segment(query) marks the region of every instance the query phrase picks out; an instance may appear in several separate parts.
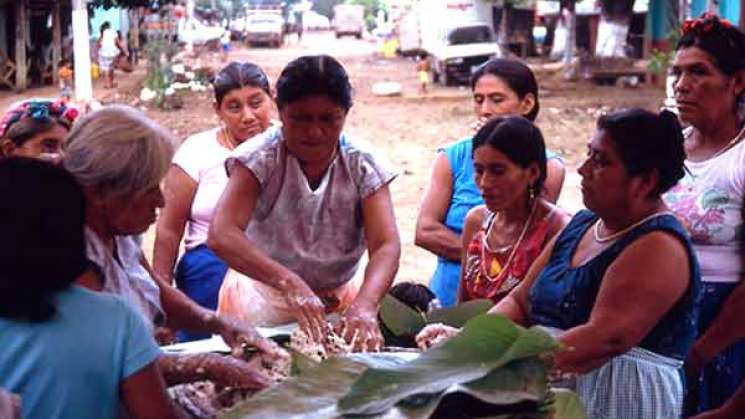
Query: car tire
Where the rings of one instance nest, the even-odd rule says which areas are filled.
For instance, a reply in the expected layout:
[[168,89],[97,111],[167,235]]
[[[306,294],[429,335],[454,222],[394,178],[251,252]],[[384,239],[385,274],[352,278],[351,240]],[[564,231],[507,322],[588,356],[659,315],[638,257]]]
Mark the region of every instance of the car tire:
[[360,33],[362,32],[358,33],[355,35],[357,39],[361,39],[362,37],[362,33]]
[[442,85],[445,86],[451,86],[452,84],[452,78],[448,75],[447,70],[448,69],[443,69],[441,77]]
[[433,64],[431,71],[432,84],[433,83],[438,83],[439,81],[439,74],[436,70],[435,66]]

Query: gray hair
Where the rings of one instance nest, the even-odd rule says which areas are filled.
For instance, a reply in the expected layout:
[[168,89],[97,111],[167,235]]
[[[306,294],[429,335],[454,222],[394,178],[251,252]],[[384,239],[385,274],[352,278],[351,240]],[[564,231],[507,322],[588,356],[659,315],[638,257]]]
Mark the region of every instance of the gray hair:
[[164,177],[169,166],[175,149],[175,138],[170,132],[147,117],[141,112],[131,107],[120,105],[111,105],[86,115],[76,122],[66,140],[65,148],[64,167],[72,173],[83,187],[91,188],[96,195],[119,197],[133,195],[143,192],[159,184]]

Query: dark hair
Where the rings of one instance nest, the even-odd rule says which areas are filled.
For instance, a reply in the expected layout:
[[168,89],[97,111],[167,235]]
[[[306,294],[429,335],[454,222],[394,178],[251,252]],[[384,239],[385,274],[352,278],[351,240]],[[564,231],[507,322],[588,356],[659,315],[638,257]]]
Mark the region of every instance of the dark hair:
[[277,105],[280,109],[287,104],[312,95],[324,95],[347,111],[352,107],[352,89],[345,69],[337,60],[327,55],[300,57],[290,62],[283,70],[277,82]]
[[269,80],[264,72],[258,65],[248,62],[231,62],[220,71],[214,78],[213,85],[216,103],[220,105],[226,94],[233,90],[248,86],[260,88],[271,96]]
[[389,290],[389,294],[408,306],[418,311],[426,313],[430,307],[430,302],[436,298],[436,295],[426,286],[421,284],[410,282],[403,282],[395,285]]
[[0,295],[0,317],[20,319],[38,322],[50,319],[56,313],[52,298],[55,293],[68,287],[88,268],[84,235],[85,211],[85,199],[81,188],[71,174],[63,169],[36,159],[14,157],[0,161],[0,196],[4,197],[0,202]]
[[102,34],[105,30],[110,28],[111,26],[110,22],[108,21],[106,21],[101,24],[99,33]]
[[686,21],[681,28],[682,33],[675,50],[691,47],[697,47],[706,52],[711,56],[717,68],[729,77],[745,67],[745,34],[726,20],[722,20],[714,14],[704,13],[700,18]]
[[536,119],[540,109],[538,91],[538,85],[534,74],[530,68],[522,62],[514,59],[498,58],[494,58],[489,60],[477,68],[471,76],[471,88],[474,89],[479,79],[485,75],[492,75],[504,81],[516,94],[521,100],[528,94],[533,94],[535,103],[533,107],[528,113],[523,116],[532,121]]
[[684,175],[684,161],[686,157],[684,147],[684,138],[681,127],[675,114],[671,112],[664,110],[658,114],[638,108],[633,108],[612,113],[600,117],[597,122],[597,129],[604,131],[613,142],[629,175],[637,176],[649,173],[654,170],[659,171],[659,183],[654,193],[658,195],[664,193],[677,183]]
[[474,152],[478,147],[486,145],[490,146],[504,154],[513,162],[525,169],[535,162],[539,169],[539,177],[531,189],[538,195],[541,191],[546,178],[547,168],[546,152],[544,139],[539,128],[526,118],[521,116],[503,116],[490,119],[476,134],[472,140]]

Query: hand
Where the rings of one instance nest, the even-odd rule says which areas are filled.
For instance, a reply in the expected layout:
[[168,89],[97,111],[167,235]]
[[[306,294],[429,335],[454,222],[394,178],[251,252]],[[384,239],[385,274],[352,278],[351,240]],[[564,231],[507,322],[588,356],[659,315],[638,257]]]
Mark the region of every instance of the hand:
[[300,328],[315,342],[323,342],[328,334],[328,323],[326,322],[324,305],[320,299],[301,278],[295,276],[280,279],[277,283],[279,289],[298,322]]
[[377,321],[377,310],[354,305],[354,304],[346,310],[341,319],[335,326],[336,333],[342,337],[346,342],[352,346],[354,352],[380,351],[385,343]]
[[460,332],[460,329],[451,327],[440,323],[435,323],[427,326],[420,331],[415,338],[416,341],[419,348],[424,351],[456,335]]
[[241,359],[245,359],[246,347],[253,347],[265,354],[264,358],[273,359],[279,359],[287,357],[287,353],[272,341],[263,337],[250,325],[239,322],[227,316],[221,315],[217,317],[218,325],[217,333],[221,335],[226,344],[231,347],[233,356]]
[[256,364],[250,364],[240,359],[229,356],[223,356],[215,354],[203,354],[209,356],[202,364],[208,379],[212,381],[218,386],[242,389],[253,389],[258,390],[267,387],[272,381],[262,372],[261,372]]

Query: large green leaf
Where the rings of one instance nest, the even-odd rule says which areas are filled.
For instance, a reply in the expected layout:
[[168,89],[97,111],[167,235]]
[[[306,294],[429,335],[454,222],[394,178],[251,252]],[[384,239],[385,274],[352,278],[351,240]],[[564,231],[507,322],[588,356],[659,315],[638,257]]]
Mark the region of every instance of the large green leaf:
[[459,304],[453,307],[437,309],[433,310],[426,314],[427,319],[427,323],[442,323],[452,327],[462,328],[469,320],[478,315],[486,313],[489,309],[493,307],[493,301],[486,299],[478,299]]
[[577,394],[571,391],[563,389],[554,389],[555,400],[553,407],[553,419],[585,419],[587,418],[585,410]]
[[545,332],[536,328],[526,329],[516,325],[503,316],[484,314],[474,318],[467,323],[461,333],[442,344],[424,353],[416,359],[402,366],[393,368],[370,368],[355,382],[348,394],[340,400],[338,406],[340,411],[346,414],[381,414],[409,396],[424,393],[440,393],[454,384],[473,381],[485,376],[492,370],[503,366],[512,361],[531,357],[557,348],[557,342]]
[[403,336],[407,335],[412,336],[419,332],[426,324],[425,320],[422,314],[411,308],[393,296],[387,294],[382,300],[379,312],[380,318],[388,329],[396,336]]
[[221,417],[228,418],[335,418],[339,416],[336,410],[336,403],[348,390],[352,384],[367,367],[363,364],[349,359],[336,357],[314,365],[304,365],[299,375],[261,392],[235,407]]

